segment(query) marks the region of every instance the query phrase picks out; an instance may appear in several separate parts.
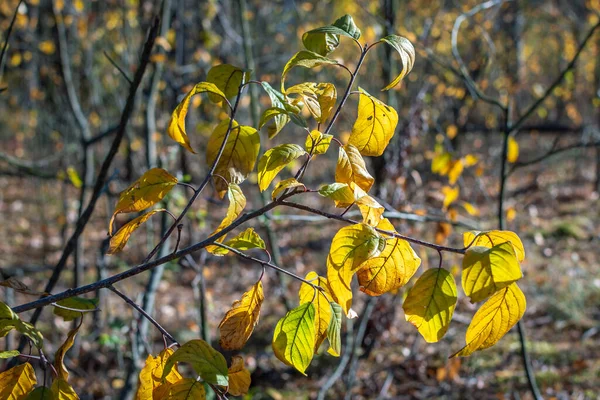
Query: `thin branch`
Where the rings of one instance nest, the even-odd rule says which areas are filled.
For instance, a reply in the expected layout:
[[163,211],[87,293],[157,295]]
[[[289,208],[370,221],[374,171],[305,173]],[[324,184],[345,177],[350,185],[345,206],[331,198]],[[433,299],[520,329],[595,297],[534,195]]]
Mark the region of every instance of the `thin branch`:
[[509,176],[517,169],[534,164],[538,163],[547,159],[557,154],[575,149],[582,148],[596,148],[600,147],[600,142],[581,142],[558,148],[554,148],[550,150],[544,154],[536,158],[529,160],[515,163],[512,168],[508,173]]
[[113,66],[120,72],[123,77],[130,85],[133,83],[132,81],[123,69],[110,57],[106,51],[105,49],[103,52],[104,55]]
[[[24,0],[20,0],[16,7],[10,24],[6,32],[5,39],[2,49],[0,53],[0,80],[1,80],[3,73],[5,62],[5,57],[8,46],[9,41],[16,18],[18,14],[18,11],[23,1]],[[1,89],[4,90],[5,88]]]
[[153,318],[142,308],[127,296],[115,288],[115,287],[111,285],[106,287],[116,294],[128,304],[135,309],[147,319],[151,323],[166,337],[170,339],[173,343],[178,344],[178,341],[167,331]]

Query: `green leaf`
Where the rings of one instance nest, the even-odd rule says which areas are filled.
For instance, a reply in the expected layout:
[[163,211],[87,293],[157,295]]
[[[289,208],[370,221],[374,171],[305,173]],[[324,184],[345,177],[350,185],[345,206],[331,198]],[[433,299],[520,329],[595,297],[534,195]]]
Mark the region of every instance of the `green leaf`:
[[246,230],[236,236],[225,243],[228,246],[240,250],[247,250],[257,248],[264,249],[266,248],[265,243],[261,237],[255,232],[253,228],[247,228]]
[[465,294],[470,297],[472,303],[484,300],[494,293],[516,281],[522,277],[522,272],[513,247],[509,241],[490,248],[481,246],[473,246],[468,249],[463,259],[462,286]]
[[15,313],[12,310],[9,306],[2,302],[0,302],[0,337],[6,336],[10,331],[14,329],[18,331],[22,334],[28,337],[37,348],[43,348],[43,336],[34,326],[27,322],[20,320],[19,316]]
[[316,338],[315,323],[315,308],[312,302],[308,302],[288,312],[284,318],[280,319],[275,328],[272,345],[274,353],[278,359],[287,365],[292,366],[304,375],[307,368],[312,360],[314,352],[314,346]]
[[319,54],[310,51],[304,50],[295,54],[286,64],[283,70],[282,74],[281,91],[285,93],[285,79],[288,72],[293,68],[297,66],[307,68],[314,68],[319,66],[328,65],[334,65],[339,63],[335,60],[324,57]]
[[[241,68],[228,64],[223,64],[212,67],[207,74],[207,81],[214,84],[217,88],[221,90],[227,98],[231,98],[237,95],[239,87],[242,83],[248,81],[250,77],[250,71],[246,71]],[[209,99],[216,103],[221,102],[223,97],[209,93]]]
[[525,252],[523,244],[517,234],[511,231],[492,230],[490,231],[469,231],[464,233],[464,246],[481,246],[490,248],[496,245],[507,242],[511,243],[514,249],[516,255],[519,262],[522,262],[525,258]]
[[18,356],[21,353],[17,350],[11,350],[7,351],[4,351],[0,352],[0,359],[4,359]]
[[334,200],[336,207],[344,208],[348,206],[355,202],[354,192],[349,186],[348,184],[336,182],[331,184],[325,185],[320,188],[318,192],[320,195]]
[[297,187],[301,187],[305,190],[306,188],[304,184],[300,182],[299,182],[294,178],[289,178],[279,182],[275,187],[272,193],[272,200],[274,200],[287,189],[292,189]]
[[[235,121],[233,121],[231,131],[229,135],[222,154],[216,166],[214,173],[225,179],[215,178],[215,186],[221,199],[227,191],[229,183],[239,184],[244,181],[253,169],[260,149],[260,136],[257,130],[249,126],[241,126]],[[208,141],[206,155],[206,163],[211,166],[216,159],[229,127],[229,119],[225,119],[216,127]]]
[[206,400],[206,390],[202,381],[192,378],[185,378],[173,383],[166,382],[154,390],[153,395],[153,399],[183,400]]
[[51,388],[45,386],[41,386],[36,388],[31,392],[29,393],[25,399],[26,400],[55,400],[52,395]]
[[409,291],[403,305],[406,320],[415,326],[426,341],[430,343],[437,342],[443,337],[447,330],[453,314],[457,299],[457,291],[453,276],[449,272],[442,268],[433,268],[424,272]]
[[[286,98],[283,94],[278,91],[274,89],[266,82],[261,82],[261,84],[268,95],[271,101],[272,106],[279,109],[288,110],[289,105]],[[278,114],[273,116],[274,123],[268,127],[268,134],[269,138],[272,138],[278,134],[289,121],[290,119],[288,115]]]
[[325,154],[329,148],[333,135],[327,134],[323,134],[317,130],[312,130],[307,136],[305,141],[305,145],[306,151],[314,156],[315,155]]
[[311,302],[315,308],[315,337],[314,352],[317,353],[321,345],[327,336],[329,326],[331,325],[331,320],[332,314],[329,297],[331,296],[328,284],[325,278],[318,276],[316,272],[312,271],[306,275],[304,279],[324,289],[325,293],[314,288],[306,283],[302,283],[298,295],[300,304]]
[[[97,308],[98,304],[98,299],[94,298],[93,299],[89,299],[81,297],[70,297],[72,298],[65,299],[56,303],[60,306],[71,308],[77,310],[92,310]],[[66,321],[71,321],[81,317],[81,312],[77,311],[74,311],[58,307],[54,307],[53,313],[58,316],[60,316]]]
[[346,36],[357,40],[361,37],[361,32],[355,24],[353,18],[349,15],[344,15],[333,23],[334,24],[315,29],[307,32],[307,34],[316,33],[322,33]]
[[415,60],[415,50],[411,42],[406,38],[396,35],[390,35],[381,39],[381,41],[390,45],[399,53],[401,60],[402,68],[398,76],[383,89],[384,91],[392,88],[399,84],[404,77],[412,70]]
[[189,363],[197,374],[208,383],[223,386],[228,386],[228,370],[226,361],[222,354],[215,350],[207,343],[200,339],[196,339],[183,344],[177,351],[170,356],[165,365],[163,370],[162,379],[166,377],[177,362],[182,362]]
[[258,182],[260,190],[262,191],[266,190],[272,181],[283,168],[291,162],[305,154],[305,150],[301,146],[294,144],[284,144],[267,150],[258,162]]
[[330,346],[328,350],[328,353],[334,356],[339,357],[341,352],[341,333],[342,313],[342,309],[340,305],[334,302],[330,302],[331,310],[332,317],[327,332],[327,336]]
[[277,107],[271,107],[266,109],[261,116],[259,123],[259,129],[260,129],[272,120],[282,116],[283,115],[287,117],[295,124],[303,128],[308,128],[308,124],[304,118],[292,111]]
[[321,55],[326,56],[337,48],[339,44],[339,36],[335,34],[329,33],[309,32],[305,32],[302,37],[302,41],[306,49]]

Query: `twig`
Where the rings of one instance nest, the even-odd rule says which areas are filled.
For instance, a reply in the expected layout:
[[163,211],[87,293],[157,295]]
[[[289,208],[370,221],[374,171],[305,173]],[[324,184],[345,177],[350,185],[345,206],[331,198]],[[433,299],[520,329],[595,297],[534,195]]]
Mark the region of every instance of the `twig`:
[[0,82],[2,77],[5,63],[5,58],[6,52],[13,27],[17,17],[18,11],[23,1],[24,0],[20,0],[16,7],[14,12],[13,17],[6,32],[5,39],[2,49],[0,53]]
[[600,147],[600,142],[592,142],[588,143],[583,142],[577,143],[558,148],[554,148],[550,150],[544,154],[536,158],[529,160],[515,163],[512,167],[507,174],[509,176],[516,170],[520,168],[538,163],[547,159],[557,154],[571,150],[581,148],[596,148]]
[[106,51],[105,49],[103,52],[104,55],[115,68],[120,72],[123,77],[130,85],[133,83],[132,81],[123,69],[110,57]]

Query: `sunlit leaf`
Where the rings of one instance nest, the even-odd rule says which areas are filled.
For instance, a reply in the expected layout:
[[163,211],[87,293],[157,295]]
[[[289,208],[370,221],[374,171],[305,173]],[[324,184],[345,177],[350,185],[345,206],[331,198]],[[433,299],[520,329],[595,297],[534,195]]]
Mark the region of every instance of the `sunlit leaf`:
[[124,225],[111,237],[109,249],[106,254],[112,255],[122,251],[125,246],[129,240],[132,234],[144,223],[151,217],[154,215],[154,214],[167,211],[164,209],[155,209],[132,220]]
[[470,297],[472,302],[479,302],[521,278],[522,274],[519,263],[512,245],[507,242],[489,248],[481,246],[471,246],[467,251],[463,259],[462,286],[466,295]]
[[[243,211],[246,205],[246,198],[238,185],[234,183],[229,183],[227,190],[227,196],[229,203],[226,215],[218,227],[209,235],[212,236],[231,224]],[[215,245],[210,245],[205,248],[209,252],[216,255],[222,255],[228,252],[224,249]],[[225,240],[227,235],[224,235],[215,241],[221,243]]]
[[[314,352],[316,353],[327,336],[332,316],[332,312],[329,298],[322,292],[305,283],[302,283],[299,292],[299,302],[301,305],[305,303],[312,302],[315,308],[315,326],[316,338],[314,348]],[[311,271],[306,275],[304,279],[313,283],[313,284],[322,287],[331,297],[329,286],[326,279],[317,275],[317,273]]]
[[242,295],[241,299],[236,301],[232,304],[232,308],[228,311],[219,325],[220,335],[220,346],[226,350],[238,350],[243,347],[251,335],[259,319],[261,305],[264,299],[263,289],[261,281],[259,281]]
[[36,382],[37,382],[35,372],[30,363],[24,363],[0,373],[0,399],[15,400],[24,398],[35,386]]
[[464,167],[463,161],[460,159],[452,162],[451,163],[448,173],[449,184],[454,185],[462,174]]
[[441,190],[441,191],[444,196],[443,205],[443,210],[447,210],[450,205],[455,201],[457,200],[459,196],[460,190],[458,186],[454,187],[444,186]]
[[[378,255],[364,262],[361,266],[357,274],[360,290],[371,296],[378,296],[397,289],[405,285],[410,280],[421,264],[421,260],[407,241],[393,237],[386,238],[386,245],[383,251]],[[387,219],[383,219],[378,225],[377,228],[388,231],[396,232],[393,226]]]
[[156,388],[153,393],[153,399],[168,400],[202,400],[206,399],[206,393],[203,382],[192,378],[185,378],[173,383],[167,382]]
[[190,100],[194,95],[207,92],[215,96],[215,95],[224,99],[227,97],[215,84],[207,82],[200,82],[186,95],[173,112],[167,128],[167,132],[170,137],[190,152],[195,153],[191,146],[185,127],[185,120],[189,107]]
[[438,154],[433,158],[431,168],[432,172],[443,176],[447,175],[452,165],[452,158],[451,154],[447,152],[443,152]]
[[[229,64],[222,64],[212,67],[208,72],[207,77],[207,81],[214,84],[227,98],[231,98],[237,95],[239,87],[243,82],[247,82],[250,77],[250,72]],[[209,92],[209,99],[214,102],[217,103],[222,101],[222,96],[213,94]]]
[[240,396],[244,395],[248,392],[251,382],[251,376],[249,371],[245,367],[243,358],[237,355],[232,357],[231,365],[228,370],[229,374],[229,382],[228,393],[234,396]]
[[380,156],[384,151],[395,132],[398,121],[398,116],[396,110],[373,97],[359,87],[360,93],[358,108],[358,115],[353,127],[348,143],[356,147],[363,156]]
[[526,308],[526,300],[524,295],[516,283],[512,284],[499,291],[487,300],[475,314],[466,332],[466,346],[458,352],[450,356],[467,356],[476,351],[485,349],[490,347],[497,343],[523,316]]
[[342,313],[342,309],[340,305],[334,302],[330,302],[332,318],[327,332],[327,338],[329,342],[330,346],[328,352],[331,356],[339,357],[341,352],[341,333]]
[[409,291],[403,305],[403,308],[406,316],[406,320],[415,326],[426,341],[431,343],[439,341],[443,337],[447,330],[455,308],[457,299],[457,289],[453,276],[446,270],[442,268],[433,268],[424,272]]
[[374,183],[374,178],[369,174],[364,160],[361,154],[357,148],[351,144],[347,144],[346,146],[339,148],[339,152],[335,175],[336,182],[346,183],[349,184],[353,182],[366,192],[368,192]]
[[[227,190],[228,183],[232,183],[239,184],[244,181],[253,169],[259,152],[260,144],[260,136],[257,130],[248,126],[241,126],[235,121],[233,121],[231,131],[229,135],[222,154],[213,172],[223,178],[215,178],[215,186],[221,199]],[[212,165],[217,158],[219,151],[228,131],[229,119],[226,119],[217,126],[208,140],[206,155],[206,161],[208,165]]]
[[177,184],[178,180],[163,169],[159,168],[154,168],[147,171],[136,181],[121,193],[110,222],[109,231],[111,235],[113,231],[113,224],[115,216],[120,213],[125,213],[142,211],[161,201],[171,190]]
[[331,199],[335,201],[335,206],[343,208],[348,206],[355,201],[354,192],[348,184],[336,182],[331,184],[325,185],[320,188],[318,192],[320,195]]
[[12,310],[9,306],[2,302],[0,302],[0,337],[6,336],[13,328],[29,338],[34,345],[38,348],[43,348],[43,336],[33,325],[27,322],[20,320],[19,316],[15,313]]
[[225,243],[228,246],[240,250],[247,250],[257,248],[261,249],[265,249],[265,243],[261,237],[255,232],[253,228],[247,228],[247,229]]
[[287,74],[292,68],[296,67],[313,68],[324,65],[334,65],[339,63],[337,61],[320,55],[320,54],[305,50],[302,50],[294,55],[286,64],[283,70],[281,80],[281,91],[285,93],[285,79]]
[[4,351],[0,352],[0,359],[5,359],[15,357],[21,354],[20,353],[18,350],[7,350],[9,351]]
[[81,321],[75,328],[69,331],[67,338],[63,344],[59,347],[55,354],[54,366],[58,374],[57,377],[66,381],[68,381],[69,373],[64,363],[64,358],[67,352],[73,345],[77,334],[81,325]]
[[401,81],[413,68],[415,60],[415,50],[411,42],[406,38],[396,35],[390,35],[381,39],[381,41],[390,45],[399,53],[401,61],[402,68],[398,76],[383,89],[381,90],[388,90],[398,85]]
[[299,182],[294,178],[289,178],[279,182],[275,187],[272,193],[272,199],[274,200],[287,189],[291,189],[300,187],[306,189],[305,185],[303,183]]
[[463,207],[467,212],[469,215],[474,216],[479,216],[479,210],[472,204],[467,202],[463,202],[461,203]]
[[315,321],[315,307],[312,302],[302,304],[298,307],[291,310],[277,324],[274,331],[272,346],[275,356],[284,363],[295,368],[300,372],[305,375],[305,371],[309,365],[313,357],[316,338]]
[[286,167],[289,163],[305,154],[305,150],[300,146],[296,144],[283,144],[267,150],[259,160],[257,169],[258,173],[258,179],[259,189],[262,191],[266,190],[272,181],[281,170]]
[[305,143],[305,147],[307,152],[313,155],[318,155],[326,153],[330,145],[333,136],[328,134],[323,134],[317,130],[312,130],[307,136]]
[[491,230],[493,231],[469,231],[464,233],[463,239],[465,247],[472,245],[475,246],[492,247],[499,244],[507,242],[512,244],[518,260],[521,262],[525,259],[525,253],[523,244],[517,234],[511,231]]
[[228,371],[226,361],[222,354],[215,350],[207,343],[199,338],[185,343],[170,356],[164,366],[162,377],[164,379],[171,371],[176,362],[180,362],[189,363],[197,374],[208,383],[223,386],[228,386]]
[[[76,319],[81,317],[81,314],[87,310],[93,310],[97,308],[98,304],[98,299],[94,298],[90,299],[75,296],[57,302],[57,305],[67,308],[54,307],[53,313],[58,316],[62,317],[64,321],[72,321]],[[83,311],[76,311],[81,310]]]
[[519,146],[517,141],[512,136],[508,138],[508,144],[507,161],[510,163],[514,163],[518,160],[519,154]]
[[354,22],[353,18],[349,15],[344,15],[333,23],[333,24],[308,31],[307,33],[321,33],[339,35],[346,36],[355,39],[359,39],[361,35],[360,31]]
[[330,114],[335,104],[337,97],[336,87],[330,83],[323,83],[305,82],[294,86],[286,90],[286,95],[296,94],[300,95],[304,103],[317,122],[322,123],[326,121]]
[[79,397],[74,390],[70,384],[65,380],[60,378],[56,378],[53,382],[51,388],[51,392],[54,400],[79,400]]
[[359,187],[354,185],[354,196],[356,200],[356,203],[363,217],[363,222],[371,226],[377,226],[382,219],[383,214],[385,210],[383,206],[376,201],[375,199],[368,195]]
[[[144,366],[139,375],[139,384],[136,396],[136,400],[153,400],[153,391],[162,384],[163,369],[168,359],[174,352],[174,350],[167,348],[162,351],[155,357],[150,354],[147,358]],[[178,371],[175,365],[170,372],[165,378],[166,382],[173,384],[182,379],[181,375]]]
[[83,182],[79,176],[76,169],[71,166],[67,168],[66,172],[69,179],[73,185],[73,186],[77,188],[81,188],[83,184]]

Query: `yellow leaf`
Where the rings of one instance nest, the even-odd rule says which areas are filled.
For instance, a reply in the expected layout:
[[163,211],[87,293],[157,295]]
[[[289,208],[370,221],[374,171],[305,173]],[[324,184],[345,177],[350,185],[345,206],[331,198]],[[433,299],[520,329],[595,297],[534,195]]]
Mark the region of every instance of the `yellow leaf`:
[[229,382],[228,393],[234,396],[241,396],[247,394],[251,383],[251,377],[250,372],[246,369],[244,365],[244,361],[242,357],[238,355],[232,357],[231,365],[228,370],[229,374]]
[[462,158],[466,167],[470,167],[474,165],[479,161],[478,157],[474,155],[469,154]]
[[315,324],[315,306],[310,302],[303,304],[287,313],[286,316],[279,320],[275,328],[272,344],[273,351],[277,358],[287,365],[292,366],[304,375],[306,370],[313,358],[316,337]]
[[170,137],[182,146],[192,153],[197,153],[192,149],[185,127],[185,119],[189,108],[189,104],[192,97],[197,94],[207,92],[218,96],[224,99],[226,98],[225,94],[215,85],[213,83],[205,82],[200,82],[186,95],[173,112],[167,128],[167,132]]
[[296,144],[284,144],[267,150],[258,162],[258,179],[259,189],[262,191],[266,190],[272,181],[281,170],[292,161],[300,157],[306,153],[302,147]]
[[[327,335],[329,326],[331,321],[332,313],[330,301],[324,293],[315,289],[306,283],[302,283],[299,292],[299,301],[300,305],[310,302],[315,306],[315,326],[316,338],[314,348],[314,353],[316,354]],[[310,272],[306,275],[305,280],[309,281],[318,286],[322,287],[329,295],[330,293],[329,286],[326,279],[317,275],[315,272]]]
[[[245,180],[249,173],[253,170],[259,152],[260,144],[260,137],[257,130],[248,126],[240,126],[237,122],[233,121],[232,128],[223,152],[215,169],[215,173],[226,179],[216,178],[215,185],[221,199],[227,190],[227,183],[234,183],[239,184]],[[211,166],[216,159],[222,144],[226,136],[229,124],[229,119],[225,119],[216,127],[208,141],[206,155],[206,163]]]
[[406,38],[396,35],[390,35],[381,39],[381,41],[386,43],[393,47],[400,55],[402,68],[398,76],[383,89],[381,90],[388,90],[398,85],[405,76],[412,70],[415,60],[415,51],[411,42]]
[[374,183],[374,179],[367,170],[365,162],[358,149],[350,143],[345,146],[340,148],[335,173],[335,181],[337,182],[349,184],[353,182],[366,192],[368,192]]
[[451,154],[447,152],[443,152],[438,154],[433,158],[431,167],[431,171],[442,176],[447,175],[449,171],[452,164],[452,158]]
[[512,137],[512,136],[508,138],[508,146],[507,161],[510,163],[514,163],[518,160],[519,152],[519,146],[517,141]]
[[306,82],[294,86],[286,90],[286,95],[295,94],[300,95],[304,103],[312,115],[318,123],[324,123],[329,116],[335,104],[337,97],[336,89],[334,85],[330,83],[322,83]]
[[326,153],[330,145],[333,136],[328,134],[323,134],[317,130],[312,130],[307,136],[305,143],[305,147],[307,152],[313,155],[318,155]]
[[81,326],[83,319],[83,317],[78,325],[78,326],[73,329],[69,332],[66,340],[58,349],[55,354],[55,360],[54,362],[55,368],[58,374],[57,377],[66,381],[68,381],[69,373],[64,363],[64,358],[68,350],[73,346],[75,338]]
[[463,163],[461,159],[458,160],[454,161],[453,161],[450,168],[448,172],[449,184],[454,185],[463,172],[464,167]]
[[[148,356],[145,365],[139,375],[139,384],[136,396],[136,400],[153,400],[153,391],[162,384],[162,376],[164,367],[168,359],[174,352],[172,349],[168,348],[161,352],[155,357],[151,355]],[[175,366],[165,378],[167,382],[173,384],[182,379],[182,377]]]
[[365,91],[359,88],[360,92],[357,121],[354,124],[348,143],[356,147],[363,156],[380,156],[384,151],[395,132],[398,121],[398,116],[396,110],[373,97]]
[[47,41],[41,41],[38,45],[39,50],[43,53],[47,55],[51,55],[56,51],[56,47],[53,41],[49,40],[45,40]]
[[136,230],[153,215],[160,212],[167,211],[164,209],[156,209],[150,211],[147,213],[134,219],[126,224],[117,231],[117,233],[112,236],[110,240],[110,246],[107,254],[111,255],[115,254],[119,252],[124,248],[134,231]]
[[365,224],[357,224],[344,227],[337,232],[333,239],[327,261],[327,279],[332,292],[332,295],[336,301],[342,308],[347,315],[351,307],[352,293],[350,286],[353,275],[359,270],[362,263],[371,258],[378,256],[385,248],[385,239],[380,235],[371,227]]
[[506,218],[507,222],[512,222],[516,217],[517,213],[514,207],[511,207],[507,209],[506,214]]
[[447,330],[453,314],[457,299],[457,289],[452,275],[446,270],[442,268],[433,268],[424,272],[409,291],[403,305],[405,313],[406,320],[415,326],[426,341],[430,343],[437,342],[443,337]]
[[526,300],[524,295],[515,282],[507,287],[499,291],[488,300],[481,307],[475,314],[466,332],[466,346],[458,352],[450,356],[467,356],[476,351],[485,349],[490,347],[497,343],[522,317],[526,308]]
[[60,378],[56,378],[53,382],[51,388],[51,392],[54,400],[79,400],[79,397],[71,386],[66,380]]
[[493,231],[469,231],[464,233],[463,239],[465,247],[472,245],[475,246],[492,247],[501,243],[510,242],[514,249],[518,260],[521,262],[525,259],[525,253],[523,244],[517,234],[511,231],[491,230]]
[[463,259],[462,287],[466,295],[470,297],[472,302],[478,302],[483,300],[492,294],[518,280],[522,277],[522,273],[512,245],[507,242],[490,248],[481,246],[471,246],[467,251]]
[[467,212],[469,215],[473,216],[477,216],[480,214],[478,209],[470,203],[466,202],[463,202],[461,203],[463,207]]
[[238,350],[243,347],[251,335],[259,319],[261,305],[264,299],[262,283],[259,281],[249,289],[251,290],[244,293],[240,300],[236,301],[232,304],[232,308],[228,311],[219,325],[220,335],[220,346],[226,350]]
[[378,203],[375,199],[365,193],[358,186],[354,186],[354,196],[356,200],[356,203],[363,217],[363,223],[367,224],[371,226],[377,226],[382,219],[383,214],[385,210],[383,206]]
[[117,214],[142,211],[161,201],[179,181],[162,168],[154,168],[147,171],[137,180],[121,193],[109,225],[109,234],[112,234],[114,220]]
[[338,62],[310,51],[304,50],[295,54],[286,64],[283,70],[281,80],[281,91],[285,93],[285,88],[284,86],[287,73],[293,68],[297,66],[308,68],[313,68],[324,65],[331,65],[338,64]]
[[456,125],[452,124],[447,127],[446,132],[447,137],[451,140],[455,138],[457,136],[458,132],[458,128]]
[[197,339],[189,341],[181,346],[169,357],[164,365],[161,379],[165,379],[169,374],[174,366],[179,362],[189,363],[197,374],[207,383],[222,386],[228,386],[228,372],[226,360],[222,354],[213,348],[206,342],[200,339]]
[[[229,64],[223,64],[212,67],[207,74],[207,81],[214,84],[217,88],[221,90],[227,98],[231,98],[237,95],[240,86],[243,82],[247,82],[250,77],[250,72]],[[222,101],[221,96],[217,96],[211,93],[209,93],[210,100],[216,103]]]
[[354,192],[347,183],[334,183],[333,184],[323,185],[319,190],[319,194],[325,197],[329,198],[333,200],[336,207],[344,208],[348,206],[355,202]]
[[156,388],[153,393],[153,399],[160,400],[202,400],[206,399],[206,394],[203,382],[192,378],[185,378],[173,383],[167,382]]
[[31,391],[35,386],[37,382],[35,372],[30,363],[24,363],[0,373],[0,399],[14,400],[21,399]]
[[235,249],[242,250],[247,250],[256,248],[265,249],[265,243],[261,237],[255,232],[253,228],[247,228],[247,229],[231,239],[226,242],[226,245]]
[[458,199],[459,193],[460,192],[458,187],[452,187],[444,186],[441,191],[444,196],[443,207],[444,211],[445,210],[457,199]]
[[[397,289],[405,285],[410,280],[421,264],[421,260],[407,241],[392,237],[386,240],[386,245],[384,249],[379,255],[364,262],[360,267],[357,276],[361,291],[371,296],[378,296]],[[376,228],[388,231],[396,232],[393,226],[387,219],[383,219]]]
[[77,172],[75,168],[69,166],[66,171],[70,181],[76,188],[81,188],[83,184],[83,183]]
[[272,199],[274,200],[287,189],[291,189],[299,187],[306,189],[305,185],[303,183],[299,182],[294,178],[289,178],[279,182],[275,187],[272,193]]
[[[240,187],[234,183],[230,183],[227,189],[227,195],[229,202],[227,213],[225,217],[217,228],[209,235],[212,236],[231,224],[243,211],[246,205],[246,199]],[[210,245],[205,248],[209,252],[216,255],[222,255],[227,253],[223,249],[215,245]],[[224,235],[215,241],[221,243],[224,241],[227,235]]]

